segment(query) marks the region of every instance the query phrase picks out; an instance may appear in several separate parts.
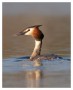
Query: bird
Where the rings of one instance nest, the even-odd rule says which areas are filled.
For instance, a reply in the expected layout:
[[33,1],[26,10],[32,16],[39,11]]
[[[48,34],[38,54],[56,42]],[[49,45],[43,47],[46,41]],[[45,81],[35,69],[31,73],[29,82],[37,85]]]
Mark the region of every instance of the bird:
[[31,26],[26,28],[19,32],[15,34],[15,36],[26,35],[32,36],[34,38],[35,42],[35,46],[31,55],[30,58],[31,61],[38,60],[52,60],[58,58],[62,58],[60,56],[53,54],[45,55],[41,55],[42,42],[44,37],[44,36],[43,32],[38,28],[43,25],[33,25],[35,26]]

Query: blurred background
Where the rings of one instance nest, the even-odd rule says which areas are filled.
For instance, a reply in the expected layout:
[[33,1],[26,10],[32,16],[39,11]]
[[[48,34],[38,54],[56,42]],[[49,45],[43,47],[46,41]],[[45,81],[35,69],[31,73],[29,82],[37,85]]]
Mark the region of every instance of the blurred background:
[[63,55],[70,55],[70,26],[71,20],[70,22],[71,13],[70,9],[71,5],[69,2],[65,3],[60,2],[58,3],[48,3],[50,2],[44,3],[12,3],[3,2],[2,5],[2,16],[3,36],[3,58],[18,56],[32,55],[31,54],[34,47],[34,39],[31,38],[33,37],[28,36],[24,36],[14,37],[13,35],[16,33],[29,26],[40,24],[43,25],[40,28],[40,29],[44,34],[45,36],[43,40],[42,53],[42,54],[46,54],[53,53]]

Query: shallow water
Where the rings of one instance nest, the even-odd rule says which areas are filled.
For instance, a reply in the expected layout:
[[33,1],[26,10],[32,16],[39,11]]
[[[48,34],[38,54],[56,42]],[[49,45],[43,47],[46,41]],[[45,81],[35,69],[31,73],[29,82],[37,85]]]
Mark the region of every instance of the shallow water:
[[3,72],[14,73],[22,71],[26,71],[39,69],[42,70],[42,69],[47,70],[50,72],[51,71],[57,71],[66,70],[70,70],[70,58],[68,57],[62,57],[65,59],[57,59],[50,61],[46,60],[42,60],[41,62],[42,64],[43,65],[39,66],[40,67],[33,65],[38,62],[30,61],[29,62],[29,58],[28,60],[29,56],[25,56],[23,57],[12,58],[4,59],[3,62]]
[[4,59],[3,62],[3,87],[70,87],[70,57],[63,57],[63,59],[57,59],[50,61],[46,60],[45,62],[45,60],[41,61],[42,65],[41,66],[37,66],[33,65],[36,63],[32,61],[30,61],[28,60],[29,56],[24,56],[20,57],[17,57]]

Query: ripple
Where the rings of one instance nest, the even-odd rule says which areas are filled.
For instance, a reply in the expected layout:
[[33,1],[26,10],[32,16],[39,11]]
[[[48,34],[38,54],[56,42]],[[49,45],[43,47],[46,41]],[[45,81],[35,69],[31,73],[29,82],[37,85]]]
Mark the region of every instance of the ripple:
[[34,62],[32,61],[27,60],[29,59],[29,56],[23,56],[21,57],[17,57],[5,59],[3,61],[3,72],[7,72],[11,73],[15,72],[26,71],[39,69],[42,70],[55,71],[65,70],[69,70],[70,68],[70,57],[63,57],[63,59],[57,59],[50,61],[46,60],[42,60],[42,62],[41,60],[42,66],[37,66],[39,67],[35,66],[34,67]]

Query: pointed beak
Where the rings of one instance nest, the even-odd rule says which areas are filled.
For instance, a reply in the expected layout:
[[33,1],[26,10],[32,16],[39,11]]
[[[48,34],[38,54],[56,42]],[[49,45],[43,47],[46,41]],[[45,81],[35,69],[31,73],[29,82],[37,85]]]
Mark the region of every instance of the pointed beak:
[[13,35],[16,36],[18,36],[23,35],[27,32],[24,30],[20,32],[19,32]]

